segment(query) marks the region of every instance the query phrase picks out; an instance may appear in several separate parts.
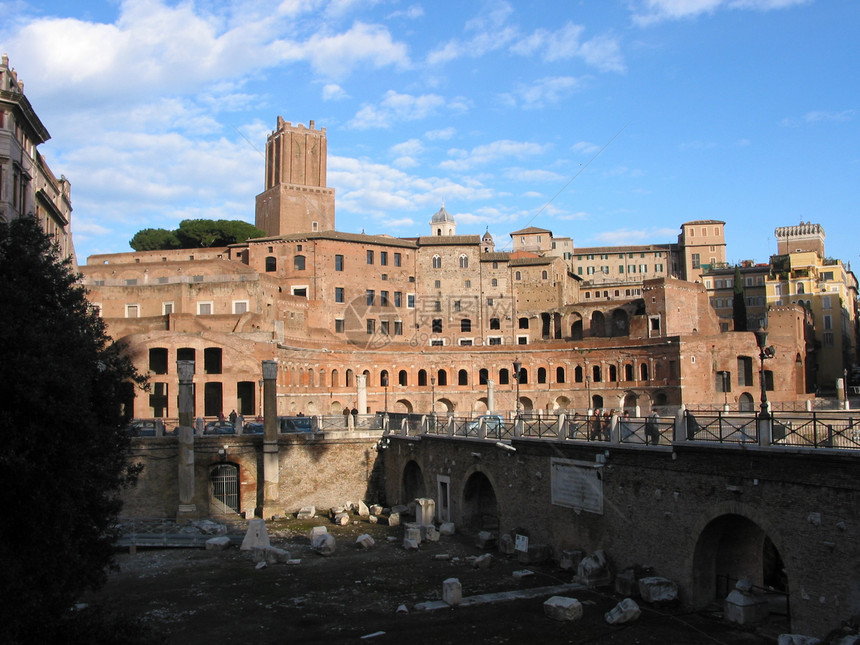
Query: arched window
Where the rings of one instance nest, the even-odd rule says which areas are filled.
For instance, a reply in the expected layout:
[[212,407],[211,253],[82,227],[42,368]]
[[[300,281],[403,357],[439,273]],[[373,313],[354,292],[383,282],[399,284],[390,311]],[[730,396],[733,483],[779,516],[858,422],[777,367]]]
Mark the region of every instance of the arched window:
[[306,264],[306,260],[305,256],[301,255],[296,255],[294,258],[294,270],[301,271],[305,270]]
[[527,384],[528,382],[528,371],[526,368],[522,367],[520,368],[519,379],[519,383],[522,384]]
[[616,365],[613,364],[609,366],[609,381],[611,382],[615,382],[618,380],[617,377],[617,369]]
[[465,318],[461,320],[461,332],[471,332],[471,320],[467,318]]
[[624,365],[624,373],[625,371],[624,379],[627,381],[634,381],[634,369],[633,365],[628,363]]
[[542,384],[547,382],[547,371],[545,368],[541,367],[538,370],[538,376],[537,374],[538,383]]
[[548,272],[545,270],[543,270],[542,273],[542,278],[543,280],[547,280],[548,278]]
[[458,385],[468,385],[468,372],[464,369],[460,369],[458,372]]
[[383,370],[380,374],[380,386],[385,387],[389,386],[389,375],[387,370]]
[[438,370],[437,379],[437,384],[440,386],[447,386],[447,373],[444,369]]
[[495,278],[494,277],[491,281],[491,286],[493,287],[497,287],[498,285],[498,280]]
[[641,363],[640,366],[640,380],[643,381],[647,381],[648,379],[648,367],[647,363]]
[[594,365],[592,368],[592,378],[593,382],[601,382],[602,379],[601,368],[599,365]]
[[559,383],[565,383],[565,368],[560,366],[556,368],[556,382]]
[[277,269],[277,259],[272,256],[268,256],[265,260],[265,272],[275,272]]
[[334,387],[339,387],[339,374],[337,369],[333,369],[331,373],[331,386]]
[[461,254],[459,258],[459,267],[462,269],[468,268],[468,256],[464,254]]
[[406,370],[400,370],[398,374],[398,384],[401,386],[408,386],[408,375]]
[[503,368],[499,370],[499,384],[502,385],[509,384],[510,380],[509,372],[507,368]]
[[518,320],[518,328],[521,329],[529,329],[529,318],[527,317],[520,317]]
[[353,376],[353,370],[351,369],[347,369],[346,374],[346,387],[353,387],[354,383]]
[[432,268],[436,269],[440,269],[442,264],[440,255],[434,255],[432,259]]
[[425,387],[427,386],[427,374],[426,370],[422,369],[418,371],[418,386]]
[[521,273],[520,271],[516,271],[515,274],[515,280],[520,281],[522,278]]
[[575,368],[574,378],[576,383],[582,383],[583,381],[583,369],[580,365]]
[[484,368],[482,368],[479,372],[479,384],[482,385],[486,385],[488,381],[488,370]]

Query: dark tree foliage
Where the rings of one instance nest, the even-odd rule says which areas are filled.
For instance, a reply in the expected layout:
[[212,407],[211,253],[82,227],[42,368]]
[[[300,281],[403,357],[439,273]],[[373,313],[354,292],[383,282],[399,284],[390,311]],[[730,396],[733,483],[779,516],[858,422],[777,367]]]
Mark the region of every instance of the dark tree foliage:
[[733,313],[734,331],[747,331],[747,314],[745,298],[745,292],[740,268],[736,266],[734,276],[733,305]]
[[0,224],[0,415],[0,489],[4,494],[3,520],[0,524],[0,604],[3,610],[2,640],[13,643],[58,642],[57,630],[83,592],[103,585],[112,556],[116,518],[121,507],[119,491],[135,482],[140,467],[128,464],[129,437],[121,428],[121,401],[131,382],[141,386],[144,380],[105,332],[103,321],[90,309],[84,291],[68,262],[59,260],[50,239],[31,217]]
[[169,231],[165,229],[159,229],[147,228],[137,232],[129,243],[132,249],[136,251],[163,250],[180,248],[180,242],[174,231]]
[[246,222],[235,220],[216,220],[197,219],[181,221],[179,228],[174,231],[168,231],[164,229],[144,229],[135,234],[129,244],[135,251],[155,250],[203,248],[223,246],[236,243],[241,243],[251,238],[266,237],[266,232]]

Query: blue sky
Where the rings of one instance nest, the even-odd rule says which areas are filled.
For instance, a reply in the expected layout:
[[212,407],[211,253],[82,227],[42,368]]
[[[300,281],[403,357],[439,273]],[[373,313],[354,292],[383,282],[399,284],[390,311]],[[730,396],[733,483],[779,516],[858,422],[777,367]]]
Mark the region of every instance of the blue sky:
[[824,225],[828,255],[851,262],[857,255],[855,219],[860,201],[860,85],[858,81],[860,3],[852,0],[569,0],[467,2],[372,0],[108,0],[37,2],[0,0],[0,49],[8,55],[52,140],[40,148],[54,171],[72,181],[74,239],[80,262],[93,253],[129,251],[128,240],[142,227],[174,228],[185,218],[254,219],[254,198],[263,188],[263,148],[277,117],[328,129],[329,185],[336,189],[338,230],[408,236],[427,234],[429,219],[442,202],[458,221],[458,234],[492,232],[499,248],[510,244],[509,232],[532,224],[572,238],[576,247],[674,242],[682,222],[698,219],[726,220],[729,261],[766,261],[775,250],[774,228],[809,221]]

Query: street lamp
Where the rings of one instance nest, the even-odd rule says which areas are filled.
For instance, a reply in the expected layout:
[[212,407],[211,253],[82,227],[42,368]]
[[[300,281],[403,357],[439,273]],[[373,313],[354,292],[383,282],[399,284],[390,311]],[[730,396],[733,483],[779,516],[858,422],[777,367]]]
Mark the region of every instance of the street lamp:
[[771,346],[767,346],[768,333],[762,325],[758,330],[754,332],[759,350],[760,366],[760,384],[761,390],[760,401],[761,419],[770,419],[766,390],[764,360],[773,358],[775,354],[775,349]]
[[263,392],[264,380],[260,379],[258,382],[259,388],[259,418],[262,418],[263,414]]
[[435,389],[436,379],[435,375],[430,377],[431,387],[431,414],[435,416]]
[[388,403],[388,377],[387,373],[382,376],[382,384],[384,388],[384,411],[386,415],[388,411],[387,409]]
[[722,388],[724,395],[724,411],[728,411],[727,395],[728,381],[729,371],[721,371],[717,373],[719,373],[721,377]]
[[516,384],[516,418],[519,419],[521,415],[520,414],[520,408],[521,404],[520,397],[520,380],[522,364],[517,358],[513,363],[514,377]]

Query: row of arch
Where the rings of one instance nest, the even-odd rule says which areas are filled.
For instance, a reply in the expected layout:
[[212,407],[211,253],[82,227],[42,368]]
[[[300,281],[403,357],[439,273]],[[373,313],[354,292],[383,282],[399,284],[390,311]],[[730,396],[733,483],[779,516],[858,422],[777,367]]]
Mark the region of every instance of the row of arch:
[[[284,369],[280,385],[287,387],[356,387],[355,377],[357,373],[365,376],[367,387],[433,387],[486,385],[491,378],[499,385],[509,385],[519,380],[519,385],[536,384],[577,384],[637,382],[649,382],[651,374],[649,362],[642,361],[637,364],[633,362],[577,365],[572,367],[560,365],[553,367],[539,366],[535,370],[523,366],[517,376],[513,369],[505,368],[496,369],[480,368],[475,375],[473,369],[459,368],[420,369],[413,375],[407,369],[393,370],[382,369],[375,376],[368,368],[359,373],[349,367],[342,373],[337,369],[330,370],[299,367],[288,367]],[[654,378],[660,380],[664,378],[664,367],[662,361],[654,361]]]

